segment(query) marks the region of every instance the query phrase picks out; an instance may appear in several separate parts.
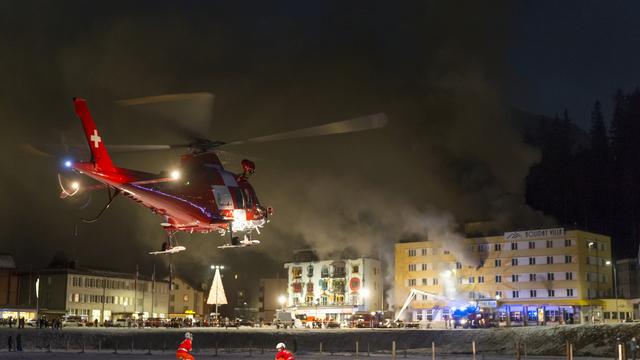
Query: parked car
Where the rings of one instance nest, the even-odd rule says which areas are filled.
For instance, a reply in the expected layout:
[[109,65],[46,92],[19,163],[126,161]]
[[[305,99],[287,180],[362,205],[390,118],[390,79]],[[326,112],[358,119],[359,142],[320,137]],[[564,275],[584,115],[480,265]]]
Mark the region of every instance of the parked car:
[[275,315],[273,323],[278,329],[281,327],[285,328],[285,329],[293,327],[295,323],[294,318],[291,312],[283,311],[278,311]]
[[236,327],[243,326],[253,327],[254,325],[254,323],[252,321],[244,319],[238,318],[236,318],[236,322],[235,320]]
[[127,319],[118,319],[114,321],[113,320],[112,325],[114,327],[127,327],[128,325]]
[[84,326],[84,323],[81,317],[75,316],[69,316],[62,319],[62,327],[79,327]]
[[326,324],[326,328],[340,328],[341,326],[341,324],[337,321],[333,319],[330,319]]
[[149,318],[144,322],[144,326],[147,327],[160,327],[164,326],[164,320],[160,318]]

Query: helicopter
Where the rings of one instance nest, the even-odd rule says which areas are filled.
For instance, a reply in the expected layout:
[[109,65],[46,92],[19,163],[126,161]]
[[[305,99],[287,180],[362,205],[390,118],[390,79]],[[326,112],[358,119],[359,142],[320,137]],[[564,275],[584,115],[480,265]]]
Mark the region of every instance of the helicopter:
[[[66,160],[63,166],[69,170],[96,180],[99,184],[85,190],[107,189],[109,199],[95,218],[81,220],[88,223],[97,221],[109,207],[115,198],[121,195],[143,205],[164,219],[160,224],[168,237],[162,244],[161,250],[148,253],[154,255],[173,254],[186,250],[184,246],[178,245],[175,238],[176,232],[199,233],[217,232],[223,237],[228,235],[228,242],[217,248],[225,249],[260,245],[260,240],[251,238],[253,231],[260,235],[260,230],[268,223],[273,215],[273,209],[262,204],[249,180],[256,170],[255,162],[247,159],[241,161],[242,174],[226,170],[217,153],[226,146],[346,133],[380,128],[385,126],[388,120],[385,114],[381,113],[276,134],[226,142],[194,137],[189,143],[168,145],[108,145],[109,149],[120,151],[142,151],[183,149],[187,151],[180,156],[180,169],[154,174],[137,170],[117,167],[112,160],[104,140],[90,113],[87,101],[82,98],[73,98],[74,110],[82,124],[86,141],[90,151],[90,161]],[[67,183],[58,175],[62,198],[73,197],[82,191],[78,182]]]

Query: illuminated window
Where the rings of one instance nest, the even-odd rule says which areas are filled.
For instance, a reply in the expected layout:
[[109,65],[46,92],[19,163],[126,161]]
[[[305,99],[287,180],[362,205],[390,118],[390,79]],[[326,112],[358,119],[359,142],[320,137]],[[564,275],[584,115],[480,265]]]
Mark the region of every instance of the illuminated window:
[[329,277],[329,269],[327,265],[323,265],[321,271],[321,277]]
[[295,278],[300,278],[302,275],[302,268],[300,267],[292,267],[292,277]]

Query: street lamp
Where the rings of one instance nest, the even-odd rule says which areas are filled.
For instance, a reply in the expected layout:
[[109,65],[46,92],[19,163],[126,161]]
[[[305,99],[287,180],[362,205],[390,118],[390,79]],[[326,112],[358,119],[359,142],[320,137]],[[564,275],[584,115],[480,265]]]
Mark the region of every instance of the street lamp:
[[[608,260],[604,263],[608,266],[611,266],[613,271],[614,292],[615,294],[615,307],[617,314],[618,312],[617,316],[619,317],[618,294],[617,289],[617,278],[616,267],[614,263],[610,260]],[[622,319],[620,319],[620,322],[622,322]]]
[[362,297],[362,302],[363,310],[365,307],[365,302],[367,298],[368,298],[370,294],[370,290],[367,288],[362,288],[360,292]]
[[281,310],[282,311],[284,311],[284,306],[287,300],[287,297],[284,295],[280,295],[278,298],[278,303],[280,304]]
[[[215,293],[215,315],[216,321],[218,324],[219,325],[220,323],[218,313],[219,298],[218,297],[218,286],[216,286]],[[217,271],[219,270],[223,270],[225,266],[221,265],[211,265],[210,268]]]
[[[596,290],[596,295],[599,287],[599,268],[600,262],[598,258],[598,247],[595,241],[588,241],[588,247],[589,251],[587,255],[587,259],[589,260],[589,254],[591,249],[595,244],[596,254],[597,269]],[[591,286],[592,281],[589,275],[589,288],[588,293],[589,307],[590,311],[589,314],[590,318],[590,322],[593,323],[594,321],[593,310],[592,297],[591,293],[592,285]],[[591,265],[591,261],[589,261],[588,264]]]

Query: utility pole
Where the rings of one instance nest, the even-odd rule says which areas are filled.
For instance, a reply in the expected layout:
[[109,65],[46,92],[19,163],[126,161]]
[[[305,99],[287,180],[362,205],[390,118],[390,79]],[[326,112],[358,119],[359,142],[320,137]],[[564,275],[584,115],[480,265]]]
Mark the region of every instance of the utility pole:
[[102,301],[101,318],[101,322],[104,324],[105,319],[104,318],[105,307],[106,293],[106,278],[103,278],[102,281],[102,287],[103,291],[102,296]]
[[155,289],[155,263],[153,266],[152,281],[152,285],[151,289],[152,293],[151,296],[151,316],[155,318],[154,313]]
[[138,273],[139,269],[138,265],[136,265],[136,269],[134,285],[134,313],[137,320],[138,315],[137,310],[137,302],[138,282]]

